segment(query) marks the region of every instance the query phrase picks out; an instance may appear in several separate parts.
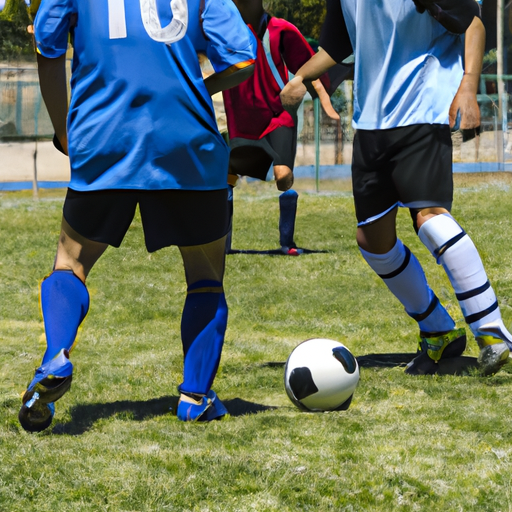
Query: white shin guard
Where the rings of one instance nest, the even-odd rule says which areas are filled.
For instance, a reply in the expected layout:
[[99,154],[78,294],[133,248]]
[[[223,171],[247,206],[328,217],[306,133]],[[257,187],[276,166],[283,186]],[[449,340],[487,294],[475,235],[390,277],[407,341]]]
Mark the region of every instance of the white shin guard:
[[429,333],[446,332],[452,330],[455,324],[447,312],[428,285],[424,272],[419,262],[412,252],[398,239],[396,245],[386,254],[376,254],[370,253],[360,248],[361,254],[369,265],[382,279],[389,289],[402,304],[409,315],[417,321],[421,331]]
[[454,289],[465,319],[474,334],[485,324],[501,321],[501,316],[495,294],[489,282],[479,254],[473,242],[458,223],[448,214],[442,214],[434,217],[425,222],[420,228],[418,234],[423,243],[445,270]]

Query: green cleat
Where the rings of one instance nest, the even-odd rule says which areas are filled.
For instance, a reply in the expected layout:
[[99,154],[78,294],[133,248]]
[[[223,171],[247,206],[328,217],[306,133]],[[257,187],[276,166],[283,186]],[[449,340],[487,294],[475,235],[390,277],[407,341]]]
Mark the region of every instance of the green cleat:
[[420,332],[420,338],[418,348],[418,355],[406,366],[405,373],[412,375],[431,375],[437,373],[438,369],[438,361],[441,359],[451,358],[461,356],[466,347],[466,333],[464,328],[458,328],[445,333],[430,333]]

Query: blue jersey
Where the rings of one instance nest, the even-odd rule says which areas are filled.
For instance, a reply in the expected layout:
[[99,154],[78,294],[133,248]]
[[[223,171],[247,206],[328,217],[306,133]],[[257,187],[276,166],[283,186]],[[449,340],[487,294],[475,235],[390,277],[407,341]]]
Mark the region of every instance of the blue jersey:
[[460,84],[463,74],[462,58],[463,44],[462,36],[451,33],[427,13],[419,14],[412,0],[340,0],[343,14],[354,52],[355,61],[354,80],[354,105],[353,126],[358,129],[386,129],[417,124],[448,124],[449,108]]
[[43,0],[34,23],[38,51],[45,57],[54,58],[66,53],[69,32],[72,38],[74,51],[72,66],[71,97],[68,118],[68,138],[71,173],[70,187],[79,191],[110,189],[156,189],[214,190],[226,188],[229,150],[218,131],[212,102],[203,81],[197,54],[206,53],[216,72],[245,65],[256,57],[256,41],[231,0],[172,0],[171,5],[168,0]]

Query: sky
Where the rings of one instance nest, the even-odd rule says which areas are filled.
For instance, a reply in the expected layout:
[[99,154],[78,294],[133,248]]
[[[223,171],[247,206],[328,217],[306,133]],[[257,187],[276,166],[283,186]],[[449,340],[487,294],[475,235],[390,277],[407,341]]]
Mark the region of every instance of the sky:
[[5,2],[5,0],[0,0],[0,10],[2,10],[4,6]]

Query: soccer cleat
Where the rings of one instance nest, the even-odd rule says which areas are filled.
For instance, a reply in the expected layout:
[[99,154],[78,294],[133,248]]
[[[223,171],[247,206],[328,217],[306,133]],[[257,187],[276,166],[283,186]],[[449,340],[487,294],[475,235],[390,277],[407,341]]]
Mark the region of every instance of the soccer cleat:
[[291,256],[298,256],[304,252],[302,250],[295,247],[288,247],[284,246],[280,248],[283,254]]
[[420,332],[420,337],[418,349],[418,355],[406,366],[405,373],[412,375],[431,375],[436,373],[438,369],[437,363],[441,359],[451,358],[461,356],[466,347],[466,333],[464,328],[458,328],[445,333],[428,333]]
[[69,359],[69,352],[63,348],[55,358],[38,368],[22,399],[23,404],[18,415],[19,422],[24,429],[29,432],[41,432],[50,426],[55,412],[54,402],[61,398],[70,389],[72,378],[73,366]]
[[177,416],[180,421],[211,421],[215,419],[219,419],[228,413],[228,411],[219,399],[214,391],[210,390],[207,395],[196,395],[181,393],[177,409]]

